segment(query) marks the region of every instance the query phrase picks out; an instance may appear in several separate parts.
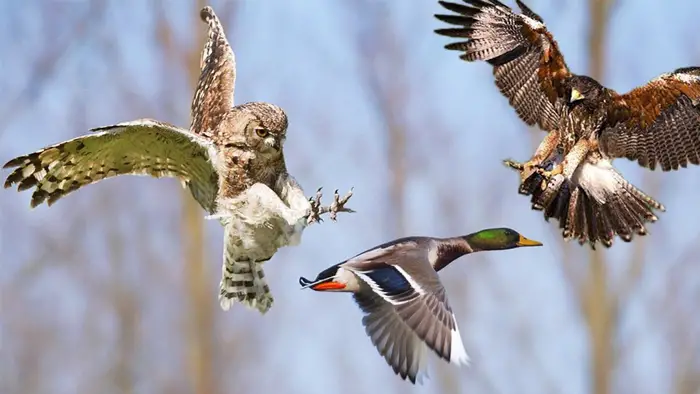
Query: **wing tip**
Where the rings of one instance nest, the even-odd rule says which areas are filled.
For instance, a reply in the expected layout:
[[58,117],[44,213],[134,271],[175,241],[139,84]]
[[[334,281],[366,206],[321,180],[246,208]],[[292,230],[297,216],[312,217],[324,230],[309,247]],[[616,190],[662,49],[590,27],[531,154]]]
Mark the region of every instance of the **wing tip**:
[[216,14],[211,6],[207,5],[200,10],[200,17],[202,21],[208,23],[212,20],[217,18]]
[[28,159],[32,156],[43,151],[43,149],[39,151],[15,157],[7,161],[2,167],[4,169],[18,167],[26,163],[27,159]]
[[[467,353],[464,346],[459,329],[455,323],[455,328],[451,332],[450,354],[450,358],[449,362],[458,366],[470,366],[470,358]],[[454,314],[453,319],[454,321]]]

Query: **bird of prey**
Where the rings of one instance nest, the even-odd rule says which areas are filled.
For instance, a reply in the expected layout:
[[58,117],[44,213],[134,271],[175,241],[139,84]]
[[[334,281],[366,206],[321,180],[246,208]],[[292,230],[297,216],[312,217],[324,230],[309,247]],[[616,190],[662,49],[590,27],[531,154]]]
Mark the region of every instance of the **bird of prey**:
[[[611,163],[616,158],[626,158],[652,170],[659,166],[664,172],[700,163],[700,67],[685,67],[662,75],[623,95],[603,86],[591,77],[571,73],[556,42],[541,18],[521,1],[515,0],[522,13],[516,13],[498,0],[463,0],[464,4],[440,1],[441,6],[454,13],[435,17],[455,27],[437,29],[436,33],[462,40],[445,45],[447,49],[461,52],[460,58],[469,62],[482,60],[492,64],[496,85],[525,123],[538,126],[548,133],[528,162],[518,163],[510,160],[505,163],[520,172],[522,193],[532,193],[532,179],[538,179],[541,184],[533,199],[533,208],[545,210],[545,218],[553,217],[559,220],[565,239],[577,238],[581,244],[587,242],[593,247],[599,242],[610,248],[616,233],[622,240],[630,242],[634,234],[646,235],[646,223],[656,221],[655,211],[664,211],[662,205],[627,182]],[[545,170],[545,162],[552,166]]]
[[353,190],[341,199],[336,190],[334,203],[330,206],[320,206],[320,188],[315,197],[307,199],[301,187],[287,171],[283,151],[288,122],[285,112],[278,106],[260,101],[234,106],[234,91],[236,75],[235,58],[219,20],[211,7],[203,7],[199,16],[208,26],[208,36],[201,57],[201,73],[191,106],[191,127],[184,129],[152,119],[141,119],[92,129],[93,133],[74,138],[10,160],[3,168],[16,167],[4,183],[5,189],[16,184],[19,191],[34,188],[31,201],[32,208],[45,202],[50,206],[57,200],[75,190],[109,177],[128,174],[178,178],[209,216],[219,220],[224,227],[224,249],[219,298],[222,309],[228,310],[236,300],[265,314],[272,304],[273,298],[264,277],[262,263],[270,259],[280,247],[298,244],[306,225],[322,220],[320,215],[329,212],[334,221],[337,212],[352,212],[345,205]]
[[495,227],[460,237],[444,238],[422,237],[418,236],[402,238],[372,248],[319,273],[314,282],[302,277],[299,281],[303,288],[310,288],[317,291],[350,292],[365,315],[362,320],[367,334],[380,354],[402,379],[408,379],[414,384],[425,376],[427,347],[448,362],[459,365],[468,364],[469,358],[464,348],[455,317],[450,307],[446,293],[437,273],[459,257],[473,252],[500,250],[531,246],[541,246],[540,242],[528,239],[512,229]]

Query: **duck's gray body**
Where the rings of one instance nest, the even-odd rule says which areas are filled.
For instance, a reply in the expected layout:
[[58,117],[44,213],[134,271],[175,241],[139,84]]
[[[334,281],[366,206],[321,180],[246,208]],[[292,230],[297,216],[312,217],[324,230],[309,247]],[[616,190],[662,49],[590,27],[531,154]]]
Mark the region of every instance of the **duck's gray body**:
[[[469,362],[454,315],[449,305],[445,291],[434,267],[442,268],[450,262],[444,262],[446,256],[451,261],[457,258],[450,251],[456,248],[459,239],[442,239],[426,237],[408,237],[389,242],[368,250],[321,272],[313,283],[301,277],[301,285],[309,287],[328,281],[344,285],[339,291],[352,292],[357,303],[366,315],[363,320],[366,332],[379,352],[398,375],[413,382],[420,381],[425,371],[427,351],[426,346],[446,361],[459,365]],[[465,249],[459,255],[465,254]]]
[[420,381],[425,372],[427,347],[434,351],[440,358],[457,365],[470,363],[464,347],[455,317],[450,307],[445,290],[436,273],[464,254],[480,251],[509,249],[525,246],[542,246],[540,242],[528,239],[510,228],[493,228],[462,236],[449,238],[417,237],[401,238],[372,248],[321,272],[313,282],[301,277],[300,285],[319,291],[352,292],[355,300],[366,315],[363,320],[366,332],[379,352],[398,375],[413,382]]

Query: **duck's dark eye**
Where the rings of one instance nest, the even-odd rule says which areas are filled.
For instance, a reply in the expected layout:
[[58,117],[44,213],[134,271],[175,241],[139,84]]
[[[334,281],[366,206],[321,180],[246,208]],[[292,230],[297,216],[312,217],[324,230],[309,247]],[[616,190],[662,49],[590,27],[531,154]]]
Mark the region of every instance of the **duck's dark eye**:
[[255,129],[256,134],[261,138],[264,138],[268,136],[270,131],[264,128],[259,127]]

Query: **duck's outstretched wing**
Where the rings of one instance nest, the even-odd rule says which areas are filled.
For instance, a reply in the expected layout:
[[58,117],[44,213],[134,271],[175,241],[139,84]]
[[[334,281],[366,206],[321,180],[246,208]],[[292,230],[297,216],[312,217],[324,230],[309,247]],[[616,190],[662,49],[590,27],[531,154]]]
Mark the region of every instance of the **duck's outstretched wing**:
[[421,382],[427,374],[427,351],[425,343],[420,338],[403,320],[395,311],[392,305],[373,292],[354,293],[354,299],[366,315],[362,320],[367,334],[380,354],[392,368],[397,375],[414,383]]
[[436,272],[430,269],[433,276],[423,277],[416,281],[408,270],[395,265],[377,263],[372,268],[358,269],[345,265],[367,285],[361,292],[355,294],[355,298],[361,308],[367,315],[363,320],[367,333],[380,353],[398,374],[404,378],[408,377],[415,383],[416,373],[422,365],[423,354],[418,342],[425,345],[446,361],[459,365],[468,363],[469,359],[464,347],[455,317],[449,305],[444,288],[440,283]]

